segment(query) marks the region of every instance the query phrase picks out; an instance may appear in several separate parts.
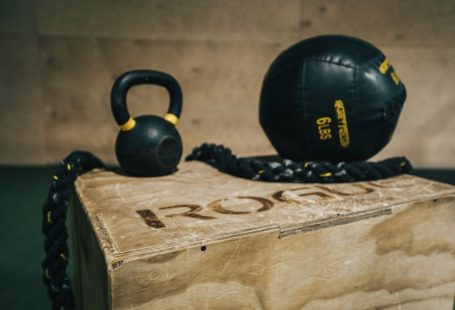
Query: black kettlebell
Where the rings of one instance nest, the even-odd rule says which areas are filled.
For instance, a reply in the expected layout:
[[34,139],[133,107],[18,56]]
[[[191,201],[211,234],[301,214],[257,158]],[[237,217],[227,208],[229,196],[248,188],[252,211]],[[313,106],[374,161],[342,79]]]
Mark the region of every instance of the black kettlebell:
[[[114,83],[111,93],[111,107],[115,119],[121,130],[117,136],[115,149],[117,159],[121,167],[129,174],[137,176],[158,176],[174,173],[182,155],[182,142],[179,134],[175,127],[182,109],[182,91],[177,81],[170,75],[162,72],[150,70],[134,70],[122,74]],[[164,118],[153,115],[145,115],[133,118],[129,114],[126,102],[127,92],[133,86],[142,84],[152,84],[166,87],[170,97],[170,102],[168,111]]]

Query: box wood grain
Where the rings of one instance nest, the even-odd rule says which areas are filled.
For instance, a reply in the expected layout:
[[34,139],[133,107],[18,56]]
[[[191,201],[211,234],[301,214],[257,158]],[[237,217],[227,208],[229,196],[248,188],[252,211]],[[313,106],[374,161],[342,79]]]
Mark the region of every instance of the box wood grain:
[[91,172],[76,180],[77,201],[75,215],[75,234],[80,245],[76,258],[77,270],[91,271],[77,273],[79,308],[91,308],[94,297],[84,297],[90,281],[102,281],[98,298],[111,309],[317,309],[376,308],[449,309],[453,303],[455,286],[455,190],[453,186],[405,175],[385,180],[336,185],[267,183],[245,180],[225,175],[202,163],[183,163],[176,174],[158,178],[132,178],[101,170]]

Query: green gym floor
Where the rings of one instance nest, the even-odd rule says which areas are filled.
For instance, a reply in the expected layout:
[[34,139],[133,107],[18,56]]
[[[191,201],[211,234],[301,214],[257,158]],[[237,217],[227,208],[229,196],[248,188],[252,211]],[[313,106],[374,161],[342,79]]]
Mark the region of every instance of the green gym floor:
[[[41,208],[47,193],[51,177],[56,167],[26,167],[0,166],[0,204],[3,211],[0,218],[0,246],[1,250],[0,261],[1,274],[0,289],[0,309],[50,309],[50,303],[47,298],[46,290],[41,281],[41,271],[40,266],[43,255],[43,237],[40,230],[41,222]],[[455,184],[455,169],[416,169],[413,174],[442,182]],[[70,270],[68,274],[72,275]]]

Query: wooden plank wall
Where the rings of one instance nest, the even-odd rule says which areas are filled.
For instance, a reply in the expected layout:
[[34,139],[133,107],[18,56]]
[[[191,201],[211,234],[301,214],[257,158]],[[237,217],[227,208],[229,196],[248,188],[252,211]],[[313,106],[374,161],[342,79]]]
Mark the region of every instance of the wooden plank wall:
[[[69,1],[49,0],[0,0],[0,146],[0,164],[39,164],[56,162],[75,148],[90,150],[109,162],[114,162],[113,145],[117,129],[110,112],[109,93],[115,77],[124,71],[135,68],[152,68],[169,72],[181,82],[184,93],[184,112],[179,128],[185,142],[185,152],[204,141],[224,143],[240,154],[270,154],[274,152],[257,122],[259,92],[263,75],[276,55],[295,41],[318,34],[337,33],[352,35],[367,39],[379,47],[389,56],[407,87],[409,96],[394,138],[390,145],[375,158],[406,154],[417,166],[455,166],[454,114],[455,110],[455,2],[451,0],[356,1],[352,0],[197,0]],[[163,90],[151,87],[133,89],[129,97],[132,114],[164,114],[168,98]]]

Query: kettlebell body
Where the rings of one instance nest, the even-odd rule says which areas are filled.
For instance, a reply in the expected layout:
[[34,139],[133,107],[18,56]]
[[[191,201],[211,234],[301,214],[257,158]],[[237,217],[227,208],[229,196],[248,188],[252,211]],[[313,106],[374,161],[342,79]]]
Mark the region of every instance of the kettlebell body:
[[317,160],[325,160],[333,162],[348,161],[363,161],[379,152],[390,140],[396,126],[400,112],[406,98],[405,87],[387,58],[380,50],[368,42],[352,37],[337,35],[328,35],[310,38],[293,45],[281,53],[271,65],[263,81],[260,103],[260,123],[271,143],[282,157],[298,161]]
[[[182,155],[182,140],[175,126],[181,113],[182,99],[181,89],[176,80],[171,76],[162,72],[150,70],[137,70],[124,73],[115,81],[111,94],[111,107],[115,118],[121,129],[116,139],[115,150],[116,156],[120,165],[128,174],[136,176],[159,176],[174,173]],[[129,114],[127,110],[126,97],[129,88],[140,84],[153,84],[165,87],[170,95],[170,105],[167,113],[164,118],[153,115],[145,115],[133,118]]]

